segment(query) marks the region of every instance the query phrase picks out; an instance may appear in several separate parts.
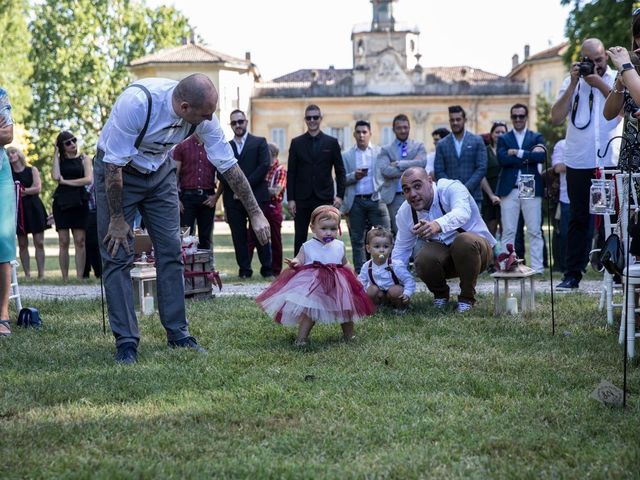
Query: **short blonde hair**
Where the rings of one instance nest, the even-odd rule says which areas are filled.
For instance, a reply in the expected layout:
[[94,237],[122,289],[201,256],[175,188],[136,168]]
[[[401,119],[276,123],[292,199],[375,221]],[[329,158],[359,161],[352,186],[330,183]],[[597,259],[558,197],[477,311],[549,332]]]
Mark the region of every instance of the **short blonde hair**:
[[8,147],[6,150],[7,155],[14,152],[17,153],[19,159],[23,166],[26,166],[26,158],[22,151],[21,151],[15,147]]

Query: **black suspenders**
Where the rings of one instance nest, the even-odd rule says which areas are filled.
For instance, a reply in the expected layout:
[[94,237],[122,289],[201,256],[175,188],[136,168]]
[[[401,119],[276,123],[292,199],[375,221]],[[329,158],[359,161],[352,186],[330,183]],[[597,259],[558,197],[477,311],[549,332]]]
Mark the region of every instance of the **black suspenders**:
[[[152,98],[150,92],[144,85],[135,83],[130,85],[126,88],[136,87],[142,90],[145,94],[147,98],[147,104],[148,104],[146,120],[144,125],[134,144],[135,148],[138,149],[143,139],[146,134],[149,124],[151,116],[152,102]],[[190,129],[185,137],[185,139],[192,135],[196,129],[196,125],[191,125]]]
[[[391,257],[389,257],[387,263],[387,270],[390,272],[395,285],[401,285],[401,284],[392,267],[392,262]],[[372,284],[373,285],[379,288],[375,281],[373,277],[372,269],[373,259],[369,264],[368,271],[368,275],[370,280]]]

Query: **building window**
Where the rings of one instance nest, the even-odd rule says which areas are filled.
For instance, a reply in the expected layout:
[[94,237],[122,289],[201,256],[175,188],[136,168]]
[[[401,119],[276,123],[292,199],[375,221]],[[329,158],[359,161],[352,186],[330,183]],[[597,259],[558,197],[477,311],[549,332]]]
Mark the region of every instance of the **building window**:
[[386,126],[382,128],[382,134],[381,145],[388,145],[392,143],[395,137],[395,135],[391,126]]
[[272,128],[270,136],[271,138],[271,142],[277,146],[280,151],[285,151],[285,140],[286,142],[285,129],[283,128]]
[[351,147],[352,143],[351,142],[350,130],[349,127],[331,127],[329,130],[329,134],[337,139],[340,146],[343,151]]
[[543,81],[543,93],[545,97],[550,101],[553,97],[554,93],[553,84],[553,80],[547,79]]

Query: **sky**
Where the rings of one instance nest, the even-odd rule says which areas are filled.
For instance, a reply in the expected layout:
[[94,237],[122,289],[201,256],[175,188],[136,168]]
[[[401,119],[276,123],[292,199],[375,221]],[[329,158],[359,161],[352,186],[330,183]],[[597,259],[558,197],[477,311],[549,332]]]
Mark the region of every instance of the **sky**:
[[[356,24],[370,24],[372,17],[372,5],[368,0],[145,0],[148,6],[170,5],[175,7],[187,17],[206,46],[216,51],[241,58],[249,51],[264,81],[304,68],[324,69],[332,65],[336,68],[352,68],[351,32]],[[398,0],[393,7],[394,19],[411,27],[417,26],[420,31],[421,63],[423,67],[452,66],[466,65],[500,75],[506,75],[511,69],[513,55],[517,53],[522,62],[525,43],[530,46],[531,55],[564,41],[564,29],[570,7],[560,5],[560,0],[451,0],[447,1],[425,0]]]

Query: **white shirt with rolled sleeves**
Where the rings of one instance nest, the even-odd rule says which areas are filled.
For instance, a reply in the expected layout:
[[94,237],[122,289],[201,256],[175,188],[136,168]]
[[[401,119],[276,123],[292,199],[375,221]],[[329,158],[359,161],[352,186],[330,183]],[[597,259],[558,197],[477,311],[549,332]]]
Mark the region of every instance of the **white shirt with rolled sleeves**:
[[[148,107],[148,100],[144,91],[137,87],[129,87],[119,96],[101,133],[98,142],[98,148],[104,152],[103,162],[123,166],[129,164],[142,171],[156,171],[167,158],[167,152],[183,140],[193,126],[175,114],[172,104],[172,95],[178,81],[161,78],[145,78],[134,83],[145,85],[152,97],[152,112],[146,133],[138,149],[135,148],[135,143],[146,122]],[[238,163],[217,119],[214,115],[211,121],[206,120],[199,124],[194,132],[203,142],[209,161],[222,173]]]
[[[436,221],[443,231],[431,237],[428,241],[438,241],[446,245],[450,245],[458,234],[458,229],[462,228],[465,232],[474,233],[487,240],[492,248],[497,242],[488,230],[486,225],[482,218],[475,201],[465,186],[458,180],[442,179],[432,184],[433,192],[433,201],[430,209],[416,212],[419,220]],[[404,265],[408,264],[418,237],[412,231],[414,224],[410,205],[406,200],[398,211],[396,218],[398,230],[394,247],[392,253],[392,259],[399,261]]]
[[[617,166],[620,141],[616,139],[612,141],[604,158],[598,158],[598,149],[602,155],[610,139],[623,133],[620,115],[611,120],[606,120],[603,115],[604,103],[606,99],[599,89],[591,87],[584,79],[580,78],[572,96],[568,115],[566,136],[565,163],[568,167],[576,169],[589,169],[599,167]],[[611,89],[615,82],[616,72],[608,66],[603,79]],[[571,120],[571,110],[577,94],[580,96],[576,113],[575,121],[576,127]],[[571,77],[567,76],[560,88],[557,98],[561,97],[569,86]],[[589,95],[593,90],[593,107],[589,109]],[[583,129],[576,128],[588,125]]]
[[[369,265],[372,265],[372,276],[377,286],[385,292],[395,285],[387,260],[381,265],[376,265],[371,259],[364,263],[360,271],[358,278],[366,290],[372,283],[369,274]],[[392,260],[392,268],[401,285],[404,287],[403,294],[410,298],[416,289],[416,282],[413,276],[408,270],[405,264]]]

